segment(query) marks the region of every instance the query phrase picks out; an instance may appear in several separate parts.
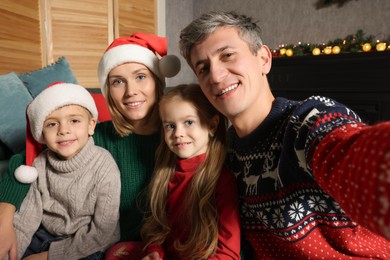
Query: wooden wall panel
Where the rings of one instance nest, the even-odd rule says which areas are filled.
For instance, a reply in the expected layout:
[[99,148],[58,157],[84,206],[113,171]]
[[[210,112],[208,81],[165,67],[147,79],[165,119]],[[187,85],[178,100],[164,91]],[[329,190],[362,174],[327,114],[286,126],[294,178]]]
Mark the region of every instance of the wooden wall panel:
[[97,67],[101,56],[108,44],[113,38],[113,27],[112,23],[113,19],[112,6],[112,2],[109,0],[104,1],[100,0],[69,0],[65,1],[61,0],[50,0],[51,33],[52,37],[52,52],[54,61],[61,56],[65,56],[68,60],[75,75],[79,83],[88,88],[94,88],[99,87],[97,77]]
[[18,72],[26,72],[40,68],[50,64],[62,56],[66,57],[79,83],[88,88],[98,88],[97,69],[98,63],[107,46],[116,37],[129,35],[137,31],[141,31],[149,33],[157,33],[157,0],[55,0],[0,0],[0,75],[13,71]]
[[148,33],[157,33],[157,0],[142,0],[144,1],[136,0],[118,0],[119,32],[119,36],[127,36],[132,34],[135,32],[140,31]]
[[40,68],[42,64],[40,37],[40,30],[39,11],[38,0],[21,0],[17,1],[11,0],[0,0],[0,74],[5,74],[13,71],[16,72],[26,72],[35,69]]

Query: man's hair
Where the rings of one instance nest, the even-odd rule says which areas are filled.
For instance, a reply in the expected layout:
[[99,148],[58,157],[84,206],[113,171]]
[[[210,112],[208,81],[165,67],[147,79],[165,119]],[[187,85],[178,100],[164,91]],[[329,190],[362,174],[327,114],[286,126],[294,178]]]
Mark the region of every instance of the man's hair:
[[201,16],[193,21],[181,31],[179,45],[181,54],[186,60],[191,68],[190,53],[193,47],[198,44],[203,42],[206,38],[209,35],[217,29],[221,27],[230,27],[237,28],[240,38],[247,43],[252,53],[256,55],[259,48],[263,45],[261,37],[261,29],[252,18],[245,15],[242,15],[235,12],[222,12],[212,11]]

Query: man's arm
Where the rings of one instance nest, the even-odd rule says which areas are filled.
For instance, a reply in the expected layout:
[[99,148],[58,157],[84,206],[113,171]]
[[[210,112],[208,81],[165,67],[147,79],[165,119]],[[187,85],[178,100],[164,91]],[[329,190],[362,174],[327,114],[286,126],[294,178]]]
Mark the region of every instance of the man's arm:
[[347,213],[351,216],[353,220],[374,232],[390,239],[390,126],[390,122],[385,122],[371,126],[347,124],[334,130],[321,141],[315,151],[312,163],[312,167],[315,178],[321,187],[333,197]]

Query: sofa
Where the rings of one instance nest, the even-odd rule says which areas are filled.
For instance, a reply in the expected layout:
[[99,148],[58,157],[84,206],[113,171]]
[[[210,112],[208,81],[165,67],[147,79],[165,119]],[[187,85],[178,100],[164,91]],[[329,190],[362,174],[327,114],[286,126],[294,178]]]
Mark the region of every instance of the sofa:
[[[0,178],[8,167],[8,161],[13,154],[22,152],[25,148],[26,132],[26,118],[25,111],[28,104],[45,88],[53,82],[61,82],[78,84],[77,80],[72,71],[68,62],[65,57],[60,57],[57,61],[50,65],[30,72],[20,73],[11,72],[0,76],[0,168]],[[103,122],[111,119],[105,99],[99,88],[87,89],[94,99],[98,109],[99,114],[98,121]]]

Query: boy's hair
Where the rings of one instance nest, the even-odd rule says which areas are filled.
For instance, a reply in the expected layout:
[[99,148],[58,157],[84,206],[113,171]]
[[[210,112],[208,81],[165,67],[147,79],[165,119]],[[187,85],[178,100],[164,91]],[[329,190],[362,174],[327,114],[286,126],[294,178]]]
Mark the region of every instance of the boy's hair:
[[[208,125],[211,118],[217,115],[220,119],[214,136],[210,138],[205,160],[203,164],[199,166],[196,173],[191,181],[190,188],[185,195],[186,202],[182,212],[183,222],[189,225],[188,237],[183,242],[176,240],[174,246],[183,259],[205,259],[211,255],[216,251],[218,240],[219,226],[215,200],[215,190],[225,158],[226,152],[226,141],[227,121],[225,117],[213,107],[207,99],[198,85],[191,84],[189,85],[180,85],[170,90],[162,98],[159,105],[162,106],[173,99],[179,98],[192,104],[197,111],[202,125]],[[141,231],[142,236],[147,246],[156,243],[161,245],[165,240],[171,229],[168,223],[166,207],[168,188],[168,184],[175,171],[177,156],[169,149],[162,136],[161,142],[157,150],[155,171],[148,189],[148,194],[151,213],[146,217],[144,225]]]
[[[126,117],[120,112],[116,106],[110,93],[110,87],[107,78],[106,86],[104,89],[104,94],[106,98],[108,107],[112,118],[112,122],[118,134],[122,137],[132,134],[134,130],[134,126],[130,124]],[[156,129],[156,130],[160,128],[161,122],[158,112],[158,102],[161,98],[163,94],[163,84],[157,76],[152,72],[150,73],[154,76],[155,84],[155,93],[157,102],[153,106],[152,111],[146,116],[148,117],[146,121],[151,129]]]
[[240,38],[247,43],[252,53],[256,55],[259,48],[263,45],[261,37],[261,29],[252,19],[252,18],[245,15],[238,14],[235,12],[221,12],[213,11],[202,15],[191,23],[181,31],[179,45],[181,54],[186,60],[188,64],[192,67],[190,53],[193,47],[198,44],[203,42],[207,37],[217,29],[221,27],[230,27],[237,28]]

